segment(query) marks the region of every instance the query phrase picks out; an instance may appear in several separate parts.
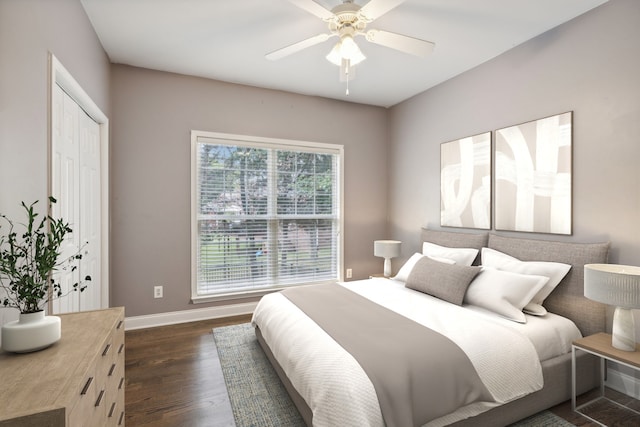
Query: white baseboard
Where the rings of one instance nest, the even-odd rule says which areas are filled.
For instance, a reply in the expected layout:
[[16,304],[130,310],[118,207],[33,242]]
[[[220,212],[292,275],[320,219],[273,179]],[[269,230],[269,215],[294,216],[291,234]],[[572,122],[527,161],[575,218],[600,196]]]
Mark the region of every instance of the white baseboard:
[[195,321],[228,317],[253,313],[258,302],[252,302],[250,303],[234,304],[222,306],[180,311],[162,313],[147,315],[128,317],[125,318],[125,330],[131,330],[155,327],[190,322]]
[[607,378],[605,385],[610,388],[619,392],[623,393],[636,399],[640,399],[640,381],[634,377],[610,367],[607,371]]

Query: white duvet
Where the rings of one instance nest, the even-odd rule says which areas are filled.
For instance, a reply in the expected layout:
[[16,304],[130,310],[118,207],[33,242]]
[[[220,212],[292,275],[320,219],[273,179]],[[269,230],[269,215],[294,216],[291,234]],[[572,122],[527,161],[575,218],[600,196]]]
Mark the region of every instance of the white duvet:
[[[429,426],[445,425],[474,415],[543,388],[541,361],[569,351],[572,340],[579,337],[580,333],[573,323],[559,316],[531,319],[524,325],[506,320],[475,307],[459,307],[421,293],[405,288],[403,283],[385,279],[371,279],[340,284],[367,298],[447,336],[465,351],[485,385],[496,401],[471,404],[449,415],[430,422]],[[356,360],[282,294],[276,293],[264,296],[255,310],[252,322],[259,327],[265,339],[290,381],[312,410],[314,426],[384,426],[374,387]]]

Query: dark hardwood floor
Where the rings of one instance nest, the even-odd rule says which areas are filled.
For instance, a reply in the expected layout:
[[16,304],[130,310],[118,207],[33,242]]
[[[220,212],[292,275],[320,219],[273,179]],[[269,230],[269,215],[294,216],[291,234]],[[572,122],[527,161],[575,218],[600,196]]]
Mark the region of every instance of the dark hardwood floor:
[[[228,410],[228,399],[223,379],[211,373],[220,367],[211,332],[211,328],[249,322],[251,315],[228,318],[210,320],[131,331],[125,332],[126,387],[125,391],[126,407],[126,423],[128,427],[144,426],[165,427],[233,427],[233,417]],[[607,425],[619,427],[640,426],[640,416],[629,411],[624,411],[610,403],[599,403],[588,407],[588,414]],[[569,401],[550,409],[557,415],[578,426],[589,427],[598,425],[573,412]],[[608,389],[606,396],[640,410],[640,401]],[[582,396],[586,399],[591,396]]]
[[[605,400],[600,400],[582,409],[583,412],[594,419],[608,426],[615,427],[636,427],[640,426],[640,415],[628,409],[623,408],[611,402],[612,401],[616,402],[640,412],[640,401],[611,389],[605,389],[605,395],[610,401]],[[568,401],[551,409],[552,412],[577,426],[598,426],[598,424],[591,421],[587,418],[572,411],[571,406],[571,402]],[[599,392],[595,390],[579,397],[577,401],[579,405],[587,402],[599,396]]]
[[126,379],[125,398],[126,426],[130,427],[141,426],[168,427],[221,427],[234,426],[232,414],[220,408],[228,408],[228,399],[223,377],[211,374],[219,370],[219,362],[211,331],[215,327],[250,322],[251,315],[228,318],[202,321],[125,332],[125,375]]

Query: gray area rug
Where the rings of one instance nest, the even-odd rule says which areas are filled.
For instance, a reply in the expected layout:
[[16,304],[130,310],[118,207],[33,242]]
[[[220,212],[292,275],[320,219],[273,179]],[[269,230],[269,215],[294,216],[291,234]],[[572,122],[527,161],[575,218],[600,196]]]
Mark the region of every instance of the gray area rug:
[[260,346],[257,340],[252,326],[247,323],[213,329],[213,334],[237,427],[260,427],[264,426],[303,427],[305,424],[296,408]]
[[[258,343],[251,325],[247,323],[213,329],[213,335],[218,352],[223,374],[237,427],[304,427],[305,424]],[[544,411],[517,423],[512,427],[572,427],[572,424],[548,411]]]

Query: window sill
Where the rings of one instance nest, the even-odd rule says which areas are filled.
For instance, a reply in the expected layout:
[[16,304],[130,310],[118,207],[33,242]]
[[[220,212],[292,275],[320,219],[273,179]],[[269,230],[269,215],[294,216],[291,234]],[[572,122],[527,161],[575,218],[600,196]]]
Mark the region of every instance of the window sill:
[[216,302],[225,301],[231,301],[241,299],[259,298],[270,293],[281,291],[285,289],[295,287],[331,283],[336,283],[335,279],[330,281],[312,283],[304,283],[296,285],[292,285],[272,287],[264,289],[251,290],[245,291],[224,293],[212,295],[200,296],[192,296],[191,303],[195,304]]

